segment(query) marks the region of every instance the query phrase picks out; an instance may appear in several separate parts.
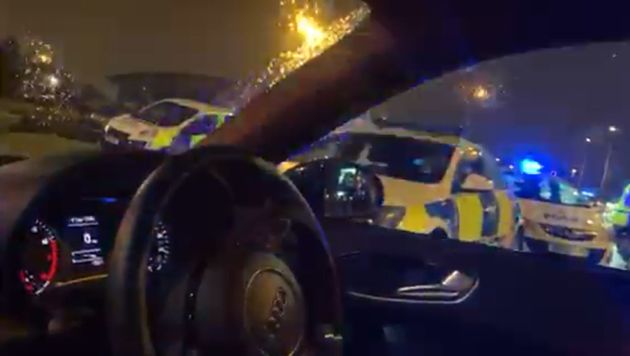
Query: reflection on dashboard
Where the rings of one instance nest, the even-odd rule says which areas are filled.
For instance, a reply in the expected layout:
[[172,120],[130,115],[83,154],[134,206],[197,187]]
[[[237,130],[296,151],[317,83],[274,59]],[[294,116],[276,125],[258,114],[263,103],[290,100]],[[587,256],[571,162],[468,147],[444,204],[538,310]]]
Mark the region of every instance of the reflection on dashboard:
[[[55,287],[63,287],[107,278],[107,261],[112,248],[118,227],[128,204],[128,199],[99,198],[95,199],[84,199],[60,208],[53,213],[35,217],[21,234],[22,240],[17,269],[19,279],[28,294],[39,295],[46,290]],[[152,242],[147,263],[148,272],[154,273],[163,270],[169,259],[171,251],[171,245],[169,229],[164,221],[158,219],[152,230]]]
[[153,228],[153,240],[149,254],[147,267],[149,272],[156,272],[162,270],[168,261],[170,254],[170,241],[169,232],[164,222],[159,219]]

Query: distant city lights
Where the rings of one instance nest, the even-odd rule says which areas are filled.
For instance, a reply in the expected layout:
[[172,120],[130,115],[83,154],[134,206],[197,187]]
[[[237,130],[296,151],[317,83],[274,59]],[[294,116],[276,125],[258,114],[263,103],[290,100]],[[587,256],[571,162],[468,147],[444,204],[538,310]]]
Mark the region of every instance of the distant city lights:
[[52,62],[52,56],[45,54],[40,54],[37,56],[37,60],[41,63],[46,64],[51,64]]
[[618,132],[620,130],[615,126],[612,125],[608,127],[608,131],[612,133]]
[[48,78],[48,82],[49,84],[52,88],[56,88],[59,84],[59,82],[60,82],[58,77],[54,75],[50,75]]

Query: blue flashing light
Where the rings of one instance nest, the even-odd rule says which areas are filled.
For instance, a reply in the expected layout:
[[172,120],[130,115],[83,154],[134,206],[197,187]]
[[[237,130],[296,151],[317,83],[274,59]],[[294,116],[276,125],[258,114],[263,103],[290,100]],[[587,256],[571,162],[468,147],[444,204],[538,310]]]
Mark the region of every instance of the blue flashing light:
[[586,197],[593,198],[595,197],[595,193],[591,191],[583,190],[579,193],[581,193],[581,195]]
[[113,197],[100,197],[99,200],[103,203],[115,203],[119,200],[117,198]]
[[541,174],[541,170],[543,169],[543,166],[538,162],[532,159],[526,158],[521,161],[519,167],[520,165],[520,169],[523,174],[532,175],[537,175]]

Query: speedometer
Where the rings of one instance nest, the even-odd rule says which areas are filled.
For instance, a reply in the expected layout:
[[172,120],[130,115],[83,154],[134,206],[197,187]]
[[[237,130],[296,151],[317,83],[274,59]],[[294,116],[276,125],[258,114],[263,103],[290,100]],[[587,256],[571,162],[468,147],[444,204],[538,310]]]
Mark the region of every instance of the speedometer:
[[147,267],[149,272],[156,272],[162,270],[168,261],[170,256],[171,249],[170,244],[169,230],[164,222],[158,221],[153,228],[151,246],[149,254]]
[[37,295],[41,293],[51,282],[55,276],[59,260],[59,249],[57,237],[53,229],[49,226],[40,220],[35,220],[28,228],[22,249],[19,262],[20,262],[18,275],[27,293]]

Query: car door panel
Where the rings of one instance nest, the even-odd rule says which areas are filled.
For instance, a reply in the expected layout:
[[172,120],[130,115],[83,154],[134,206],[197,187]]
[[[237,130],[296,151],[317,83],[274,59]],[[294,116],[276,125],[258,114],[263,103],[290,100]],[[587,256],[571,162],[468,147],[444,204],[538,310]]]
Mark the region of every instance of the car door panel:
[[[626,340],[630,340],[630,277],[624,272],[586,264],[579,260],[560,256],[527,254],[466,242],[433,239],[425,236],[348,222],[325,222],[324,227],[329,237],[330,245],[337,259],[346,295],[346,307],[354,317],[382,321],[383,325],[407,325],[406,330],[417,331],[417,327],[431,329],[431,323],[435,323],[431,338],[443,341],[455,335],[465,338],[468,334],[474,345],[487,351],[506,351],[501,349],[491,350],[496,346],[517,345],[515,349],[530,350],[528,345],[552,354],[624,355],[630,352]],[[400,288],[395,282],[426,284],[435,283],[437,275],[458,270],[476,279],[477,286],[467,297],[452,303],[398,303],[387,300],[356,298],[351,292],[377,293]],[[367,260],[359,271],[347,263],[348,257],[355,255]],[[388,261],[391,266],[408,266],[383,270],[383,263],[372,263],[378,259]],[[410,281],[393,276],[407,273],[414,276]]]

